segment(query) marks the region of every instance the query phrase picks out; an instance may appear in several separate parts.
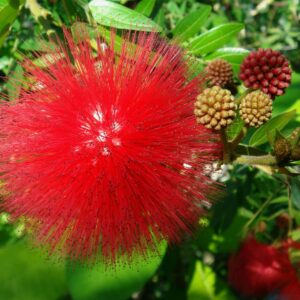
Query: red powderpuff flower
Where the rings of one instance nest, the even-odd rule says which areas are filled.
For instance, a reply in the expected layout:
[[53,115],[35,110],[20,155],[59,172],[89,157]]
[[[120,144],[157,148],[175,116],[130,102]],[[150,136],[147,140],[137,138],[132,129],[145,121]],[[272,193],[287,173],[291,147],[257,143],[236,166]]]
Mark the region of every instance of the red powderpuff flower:
[[241,65],[240,70],[241,68],[239,77],[243,81],[245,86],[249,88],[258,89],[262,90],[264,93],[269,95],[272,99],[283,94],[286,88],[290,85],[291,79],[291,69],[289,65],[289,62],[285,56],[279,52],[271,49],[260,49],[257,51],[252,51],[244,60]]
[[236,291],[244,296],[253,297],[262,297],[280,288],[291,281],[296,277],[296,273],[292,265],[291,265],[287,251],[282,251],[272,246],[263,244],[257,241],[253,238],[248,238],[243,244],[238,252],[231,257],[229,261],[228,278],[229,282]]
[[281,290],[276,300],[299,300],[300,298],[300,281],[296,279],[295,280],[288,284],[283,288]]
[[4,207],[14,218],[23,216],[35,223],[38,240],[49,245],[51,250],[59,249],[73,258],[81,259],[95,255],[99,250],[107,260],[114,261],[119,255],[146,254],[148,246],[154,247],[159,240],[166,239],[171,242],[179,241],[181,233],[191,232],[208,200],[207,196],[212,187],[210,179],[205,175],[205,167],[216,159],[220,150],[218,138],[210,131],[196,124],[193,112],[193,105],[203,80],[195,75],[182,49],[165,41],[156,34],[131,32],[123,35],[118,46],[113,30],[108,45],[99,37],[97,41],[97,51],[93,50],[89,39],[74,38],[67,32],[58,49],[50,55],[56,62],[44,69],[37,67],[30,61],[26,61],[27,77],[36,83],[30,91],[23,91],[16,103],[1,107],[1,171],[12,195],[5,200]]

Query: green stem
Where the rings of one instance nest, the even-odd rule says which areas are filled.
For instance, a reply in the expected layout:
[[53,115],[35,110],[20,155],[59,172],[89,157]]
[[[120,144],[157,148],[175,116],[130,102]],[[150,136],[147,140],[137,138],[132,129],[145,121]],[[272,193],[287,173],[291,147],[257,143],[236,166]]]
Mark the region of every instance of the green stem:
[[248,128],[244,126],[241,130],[239,134],[231,141],[230,140],[231,149],[233,152],[245,136],[247,132]]
[[243,229],[244,230],[246,230],[255,220],[263,211],[267,206],[273,198],[271,197],[269,197],[256,212],[253,216],[245,225]]
[[223,146],[223,163],[225,163],[225,164],[230,162],[231,153],[230,146],[228,142],[226,133],[225,129],[221,129],[221,138]]

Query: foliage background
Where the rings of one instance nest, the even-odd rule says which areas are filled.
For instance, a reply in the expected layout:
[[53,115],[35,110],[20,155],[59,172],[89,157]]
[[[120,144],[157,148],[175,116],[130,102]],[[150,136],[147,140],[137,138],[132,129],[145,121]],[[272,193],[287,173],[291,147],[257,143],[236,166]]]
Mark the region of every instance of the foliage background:
[[[92,268],[81,266],[71,266],[65,261],[53,261],[29,243],[27,234],[21,220],[18,224],[10,224],[8,215],[3,211],[0,215],[0,300],[75,300],[110,299],[115,300],[138,299],[222,300],[241,299],[227,284],[227,263],[229,255],[238,248],[241,241],[249,234],[255,234],[261,240],[272,244],[289,237],[300,241],[300,177],[288,177],[282,174],[270,175],[268,171],[242,165],[224,167],[222,173],[215,175],[218,180],[226,183],[226,196],[217,202],[207,217],[200,220],[201,226],[195,237],[187,239],[179,245],[167,248],[161,244],[161,256],[155,256],[147,261],[137,260],[132,266],[124,265],[117,270],[109,270],[100,264]],[[131,1],[122,0],[113,2],[137,11],[155,21],[162,29],[163,34],[170,38],[174,38],[196,56],[201,70],[208,60],[221,56],[231,62],[237,75],[241,61],[249,50],[260,48],[271,48],[282,51],[290,60],[294,71],[292,83],[286,94],[274,102],[274,117],[280,117],[271,124],[274,128],[281,130],[283,135],[287,135],[299,125],[300,101],[300,49],[300,4],[298,0],[276,1],[225,0],[220,1],[172,0],[153,0]],[[0,67],[1,79],[0,90],[12,101],[18,96],[18,88],[12,82],[22,79],[22,67],[18,64],[24,56],[33,58],[34,51],[41,51],[40,36],[46,39],[56,32],[60,35],[62,24],[69,26],[78,21],[91,21],[86,10],[89,0],[36,1],[30,0],[0,0]],[[259,146],[262,151],[270,150],[266,130],[259,132],[250,131],[242,143]],[[105,23],[105,17],[91,12],[97,23]],[[113,12],[110,21],[112,25],[123,17]],[[134,23],[130,13],[124,17],[132,27]],[[211,34],[211,29],[220,26],[216,34]],[[294,252],[293,259],[297,260],[300,253]],[[235,135],[235,127],[230,134]]]

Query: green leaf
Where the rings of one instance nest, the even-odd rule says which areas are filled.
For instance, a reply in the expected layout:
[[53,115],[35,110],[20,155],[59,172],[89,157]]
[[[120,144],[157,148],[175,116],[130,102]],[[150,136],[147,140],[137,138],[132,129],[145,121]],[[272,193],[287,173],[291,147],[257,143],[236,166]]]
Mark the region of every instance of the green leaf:
[[200,9],[189,14],[179,22],[172,32],[174,37],[178,40],[182,41],[182,42],[192,37],[197,33],[198,33],[203,25],[207,20],[211,12],[211,7],[207,5],[202,5],[201,4]]
[[[77,265],[70,265],[67,272],[67,277],[71,294],[73,300],[97,300],[102,299],[125,300],[129,298],[134,292],[139,291],[155,272],[161,262],[162,256],[152,252],[146,260],[140,257],[134,258],[129,264],[117,265],[115,269],[114,266],[111,270],[109,266],[99,263],[93,267],[89,267]],[[160,253],[163,254],[166,249],[166,243],[162,243],[160,247]]]
[[280,114],[273,118],[264,125],[255,131],[250,140],[249,143],[250,146],[256,146],[261,145],[267,142],[269,138],[273,138],[275,136],[276,130],[281,130],[296,116],[296,112],[297,111],[293,110],[288,112]]
[[51,300],[64,299],[68,293],[68,289],[65,277],[65,265],[59,262],[54,261],[37,249],[33,249],[23,241],[20,241],[0,248],[0,259],[1,263],[0,276],[0,299],[19,300],[31,300],[35,299],[40,300]]
[[0,47],[1,47],[7,36],[10,30],[11,26],[17,17],[18,16],[20,7],[24,4],[25,0],[7,1],[9,0],[5,1],[1,1],[0,8]]
[[204,33],[197,37],[189,43],[187,47],[190,52],[196,55],[203,55],[212,52],[227,43],[241,31],[244,27],[244,25],[240,23],[229,23],[227,24],[220,25]]
[[205,265],[200,261],[196,261],[195,269],[194,274],[192,280],[188,289],[188,295],[187,299],[190,300],[232,300],[236,299],[226,284],[218,278],[216,274],[210,266]]
[[160,26],[150,19],[146,17],[142,14],[123,6],[119,4],[108,1],[102,0],[92,0],[88,5],[89,8],[93,17],[97,23],[102,25],[109,26],[121,29],[126,29],[146,31],[161,31]]
[[244,125],[244,121],[239,116],[237,117],[236,117],[231,125],[227,127],[226,132],[227,136],[229,140],[233,140],[241,131]]
[[157,13],[154,18],[155,21],[159,26],[164,27],[165,25],[165,17],[163,9],[159,9]]
[[156,0],[143,0],[139,2],[134,10],[146,16],[150,16],[153,10]]
[[295,229],[297,230],[293,230],[290,234],[290,237],[295,241],[300,241],[300,229]]
[[300,210],[300,181],[299,177],[293,177],[295,178],[291,178],[291,199],[294,206],[299,210]]
[[214,52],[213,53],[206,56],[205,56],[204,60],[213,60],[217,58],[221,58],[231,63],[231,64],[236,75],[238,73],[240,69],[240,65],[245,57],[249,54],[249,51],[245,49],[241,48],[229,47],[225,47],[227,48],[222,48],[218,49]]

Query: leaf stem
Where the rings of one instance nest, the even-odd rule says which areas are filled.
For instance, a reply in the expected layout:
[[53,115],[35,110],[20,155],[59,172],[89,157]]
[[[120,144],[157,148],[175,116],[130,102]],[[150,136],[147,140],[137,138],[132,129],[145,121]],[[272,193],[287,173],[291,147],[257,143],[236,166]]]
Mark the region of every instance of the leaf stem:
[[276,166],[277,164],[277,162],[276,157],[270,154],[268,154],[266,155],[255,156],[249,155],[242,155],[236,158],[233,162],[234,163],[240,164],[257,165],[261,165]]

